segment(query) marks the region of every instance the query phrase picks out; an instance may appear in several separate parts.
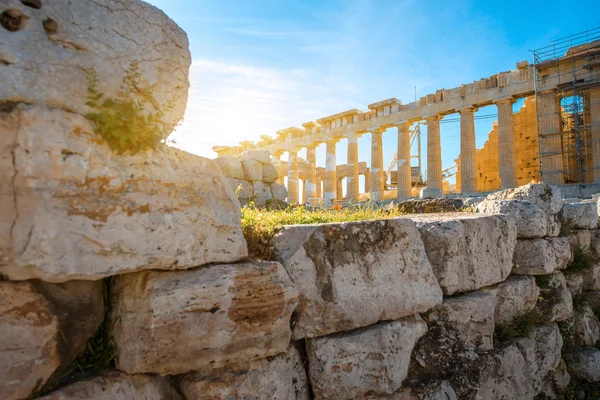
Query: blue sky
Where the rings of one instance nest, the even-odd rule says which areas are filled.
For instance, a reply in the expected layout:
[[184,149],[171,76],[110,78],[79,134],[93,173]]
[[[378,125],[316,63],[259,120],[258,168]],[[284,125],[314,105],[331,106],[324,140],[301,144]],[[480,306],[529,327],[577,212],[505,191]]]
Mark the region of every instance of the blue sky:
[[[416,88],[418,98],[442,88],[450,88],[515,68],[516,62],[533,58],[529,51],[546,45],[556,39],[598,26],[600,19],[600,1],[579,1],[572,7],[563,1],[435,1],[363,0],[325,1],[321,0],[283,1],[149,0],[152,4],[162,9],[188,33],[193,61],[190,72],[191,88],[185,120],[173,135],[178,147],[190,152],[213,158],[213,145],[234,145],[243,140],[258,140],[262,134],[274,135],[275,131],[353,108],[365,111],[368,104],[394,96],[406,103],[414,100]],[[443,168],[452,166],[459,152],[459,122],[441,124]],[[384,135],[384,166],[388,165],[397,146],[396,129],[390,129]],[[476,124],[477,148],[483,147],[493,120],[482,120]],[[370,136],[365,135],[359,139],[359,160],[370,162]],[[338,163],[345,164],[347,143],[344,139],[337,145]],[[317,150],[317,162],[320,167],[326,163],[323,144]],[[496,114],[496,107],[485,107],[475,115]],[[422,136],[424,164],[426,159],[426,134]]]

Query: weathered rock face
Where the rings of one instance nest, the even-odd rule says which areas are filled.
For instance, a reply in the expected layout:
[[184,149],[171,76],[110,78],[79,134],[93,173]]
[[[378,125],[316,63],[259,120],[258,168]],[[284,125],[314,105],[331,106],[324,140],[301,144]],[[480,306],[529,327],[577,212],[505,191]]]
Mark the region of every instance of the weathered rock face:
[[272,196],[274,200],[283,201],[287,198],[287,189],[282,185],[277,183],[273,183],[270,185]]
[[538,278],[537,283],[540,288],[540,297],[537,303],[537,306],[542,316],[549,322],[560,321],[564,321],[570,317],[573,313],[573,306],[572,297],[567,287],[563,273],[556,272],[552,274]]
[[263,205],[273,198],[272,196],[270,188],[268,185],[262,182],[253,182],[253,195],[252,199],[256,205]]
[[547,235],[548,216],[544,212],[534,204],[528,201],[514,200],[487,200],[478,204],[477,211],[481,213],[496,214],[507,214],[515,217],[518,238],[541,238]]
[[592,346],[600,339],[600,323],[590,306],[585,305],[581,310],[575,311],[573,317],[563,323],[568,327],[568,329],[572,335],[573,343],[575,347]]
[[476,292],[445,299],[443,303],[432,310],[429,314],[429,321],[434,323],[443,324],[446,329],[453,331],[456,336],[464,345],[468,349],[487,350],[492,349],[493,345],[495,300],[493,295],[488,293],[483,293]]
[[583,289],[590,291],[600,290],[600,265],[594,265],[584,273],[583,278]]
[[181,396],[171,384],[168,378],[154,375],[147,375],[143,374],[133,375],[129,375],[117,372],[110,372],[94,378],[88,379],[74,383],[40,398],[40,400],[129,400],[133,399],[156,400],[180,400]]
[[89,122],[79,115],[45,107],[19,105],[10,112],[0,113],[0,200],[0,272],[15,280],[38,278],[52,282],[80,279],[97,279],[111,275],[145,269],[183,269],[214,262],[233,262],[247,255],[246,245],[241,231],[239,205],[232,190],[213,161],[165,146],[133,156],[117,156],[95,135]]
[[421,189],[420,194],[420,198],[423,199],[431,199],[442,198],[443,196],[443,191],[440,189],[426,187]]
[[240,180],[228,178],[228,182],[231,188],[236,195],[240,202],[247,200],[253,197],[253,192],[254,190],[252,184],[244,180]]
[[242,163],[245,178],[244,179],[251,182],[261,182],[263,178],[262,177],[262,164],[255,160],[243,160]]
[[262,164],[271,164],[270,155],[270,151],[264,150],[252,149],[254,150],[248,150],[243,153],[240,157],[240,161],[250,160],[254,160]]
[[572,254],[576,248],[580,248],[585,250],[589,250],[591,245],[591,235],[590,230],[582,229],[572,231],[567,237],[569,241],[571,248]]
[[25,2],[14,0],[3,0],[3,10],[10,9],[22,16],[25,21],[13,32],[3,29],[0,48],[0,100],[45,105],[85,115],[92,110],[86,105],[89,85],[86,69],[93,68],[97,75],[98,90],[109,98],[116,98],[122,86],[123,79],[132,63],[139,63],[140,83],[144,84],[143,89],[153,87],[151,95],[154,106],[164,112],[166,121],[178,121],[183,118],[189,85],[188,72],[191,61],[186,34],[160,10],[142,1],[130,0],[117,2],[109,0],[79,1],[58,0],[41,2],[41,7],[28,7]]
[[27,398],[35,389],[39,389],[59,366],[69,364],[94,333],[104,318],[104,306],[102,300],[102,282],[71,282],[59,285],[46,284],[39,282],[15,282],[1,281],[0,286],[0,360],[0,389],[2,397],[9,400]]
[[226,177],[231,179],[240,180],[244,180],[245,178],[244,171],[242,167],[242,163],[235,157],[229,156],[224,157],[219,157],[214,160],[217,165],[221,170]]
[[263,165],[262,166],[262,174],[263,182],[268,183],[272,183],[276,181],[279,177],[279,174],[276,168],[273,164],[265,164]]
[[592,255],[596,257],[600,257],[600,230],[594,230],[590,231],[590,233],[591,238],[590,239],[590,250]]
[[491,287],[482,290],[495,296],[495,302],[494,321],[496,325],[500,325],[511,322],[515,317],[523,312],[534,308],[538,299],[540,291],[535,282],[534,277],[524,276],[510,276],[507,280]]
[[294,338],[314,337],[370,325],[381,320],[392,320],[426,311],[442,301],[442,293],[429,264],[419,233],[412,221],[404,219],[368,221],[338,224],[287,226],[272,241],[277,259],[283,264],[300,291],[300,303],[296,311],[297,319],[294,329]]
[[510,216],[463,213],[451,214],[423,215],[410,216],[416,223],[423,240],[428,258],[433,268],[434,273],[445,295],[474,290],[503,281],[507,278],[512,268],[513,250],[515,246],[517,232],[514,220]]
[[575,203],[567,203],[563,205],[561,215],[562,221],[561,221],[564,226],[574,229],[596,229],[598,225],[598,217],[597,202],[577,202]]
[[576,296],[582,293],[583,287],[583,276],[578,274],[565,274],[565,278],[567,286],[568,289],[572,296]]
[[600,351],[592,346],[584,349],[577,350],[566,355],[565,359],[570,375],[575,378],[589,382],[596,382],[600,381]]
[[513,274],[522,275],[543,275],[548,274],[558,269],[565,269],[571,258],[571,250],[569,242],[567,238],[562,237],[558,238],[551,238],[527,240],[523,239],[518,240],[514,250],[514,255],[513,259],[515,266],[512,271]]
[[271,359],[263,359],[244,364],[244,367],[221,369],[207,375],[193,372],[184,375],[179,384],[180,389],[186,399],[201,399],[224,400],[235,399],[256,400],[267,399],[290,400],[309,400],[309,392],[306,374],[299,352],[293,346],[288,351]]
[[417,340],[427,332],[427,324],[418,316],[379,324],[351,332],[313,339],[310,344],[309,353],[309,374],[315,396],[319,399],[363,399],[369,396],[373,397],[391,394],[399,390],[407,374],[412,350]]
[[216,265],[183,272],[162,272],[148,271],[114,277],[111,288],[113,333],[118,349],[117,368],[130,373],[141,373],[178,374],[194,370],[205,371],[235,363],[273,356],[286,351],[291,337],[290,322],[291,315],[297,304],[297,292],[284,269],[277,262]]

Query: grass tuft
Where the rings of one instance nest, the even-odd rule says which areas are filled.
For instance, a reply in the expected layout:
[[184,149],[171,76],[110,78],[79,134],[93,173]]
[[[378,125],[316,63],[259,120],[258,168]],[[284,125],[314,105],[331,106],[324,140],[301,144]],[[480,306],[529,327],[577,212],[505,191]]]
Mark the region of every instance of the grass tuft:
[[570,274],[575,274],[582,273],[586,271],[593,266],[593,260],[591,255],[589,251],[577,246],[573,252],[573,260],[567,267],[563,272]]
[[511,323],[504,324],[496,327],[494,334],[495,340],[504,341],[519,337],[528,337],[533,331],[534,327],[544,322],[542,316],[536,308],[531,310],[525,311],[515,317]]

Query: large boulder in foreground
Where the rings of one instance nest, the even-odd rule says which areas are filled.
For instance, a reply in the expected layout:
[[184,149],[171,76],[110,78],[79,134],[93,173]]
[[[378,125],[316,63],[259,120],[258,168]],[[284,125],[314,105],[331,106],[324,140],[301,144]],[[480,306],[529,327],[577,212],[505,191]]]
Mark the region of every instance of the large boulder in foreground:
[[415,344],[427,331],[427,324],[417,315],[392,322],[385,322],[355,331],[328,336],[311,340],[308,352],[309,366],[309,375],[316,399],[349,400],[389,395],[399,390],[408,373],[412,351]]
[[0,390],[3,399],[9,400],[26,398],[35,390],[40,388],[57,368],[69,365],[104,320],[104,309],[102,287],[102,282],[74,281],[56,285],[43,283],[38,281],[22,282],[0,281]]
[[9,10],[18,22],[8,31],[3,25],[0,47],[0,100],[18,103],[37,104],[71,111],[83,115],[92,111],[86,104],[89,93],[88,71],[91,67],[97,75],[97,90],[108,98],[117,98],[125,77],[132,64],[138,64],[139,82],[134,89],[151,104],[152,111],[162,110],[165,121],[176,122],[183,118],[186,105],[189,84],[188,73],[191,60],[186,33],[160,10],[142,1],[136,0],[117,1],[109,0],[83,1],[56,0],[50,1],[31,1],[3,0],[1,12]]
[[277,259],[283,264],[300,291],[300,299],[294,331],[294,339],[319,336],[354,329],[372,324],[382,320],[392,320],[426,311],[442,302],[442,293],[429,263],[419,234],[413,222],[407,219],[388,220],[312,225],[301,225],[284,227],[272,242]]
[[115,154],[94,131],[89,121],[79,115],[40,106],[19,105],[0,112],[0,273],[14,280],[35,279],[56,282],[78,279],[96,280],[106,276],[146,269],[184,269],[208,263],[233,262],[247,256],[246,244],[241,231],[239,205],[231,188],[214,162],[164,145],[154,150],[130,156]]
[[546,214],[534,204],[528,201],[522,200],[487,200],[477,204],[477,211],[482,213],[495,214],[507,214],[513,216],[516,222],[518,238],[540,238],[546,236],[547,232],[548,219]]
[[158,373],[162,375],[180,374],[193,370],[207,371],[233,364],[273,356],[286,351],[291,337],[290,323],[291,315],[297,304],[298,293],[281,265],[275,262],[217,265],[186,271],[161,272],[157,271],[146,271],[114,277],[111,284],[112,305],[111,310],[111,324],[117,348],[117,368],[129,373]]
[[434,273],[445,295],[449,295],[474,290],[504,281],[511,272],[512,266],[513,251],[516,243],[517,231],[514,220],[510,216],[466,213],[454,214],[428,214],[409,216],[415,222],[424,242],[426,252]]
[[136,399],[155,400],[180,400],[181,396],[171,384],[169,378],[144,374],[132,375],[116,372],[104,373],[100,376],[76,382],[40,398],[40,400],[128,400]]
[[233,399],[256,400],[268,399],[287,400],[309,400],[308,380],[299,351],[291,345],[287,352],[272,358],[261,359],[235,367],[216,370],[210,374],[205,374],[193,372],[184,375],[179,383],[179,387],[186,399],[203,399],[224,400]]

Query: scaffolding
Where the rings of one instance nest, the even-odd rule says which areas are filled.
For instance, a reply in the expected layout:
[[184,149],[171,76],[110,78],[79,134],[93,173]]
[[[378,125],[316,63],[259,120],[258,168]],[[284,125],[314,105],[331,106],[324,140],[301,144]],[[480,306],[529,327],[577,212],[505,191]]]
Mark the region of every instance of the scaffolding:
[[[533,51],[534,71],[534,85],[536,104],[540,179],[544,182],[575,184],[589,183],[594,181],[593,171],[600,168],[593,163],[592,148],[600,145],[597,138],[592,139],[592,128],[590,118],[590,88],[600,86],[600,78],[594,70],[600,66],[600,27],[553,41],[550,45]],[[541,98],[547,88],[556,88],[557,105],[543,108]]]
[[[410,132],[411,162],[411,186],[415,187],[419,187],[423,186],[423,177],[421,171],[421,134],[420,123],[417,123]],[[386,189],[389,190],[397,189],[397,172],[398,152],[396,151],[393,156],[391,161],[388,166],[385,177],[389,178],[389,185],[386,181]],[[413,148],[416,142],[416,154],[413,154]],[[412,166],[412,160],[416,160],[416,166]]]

